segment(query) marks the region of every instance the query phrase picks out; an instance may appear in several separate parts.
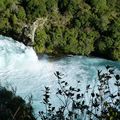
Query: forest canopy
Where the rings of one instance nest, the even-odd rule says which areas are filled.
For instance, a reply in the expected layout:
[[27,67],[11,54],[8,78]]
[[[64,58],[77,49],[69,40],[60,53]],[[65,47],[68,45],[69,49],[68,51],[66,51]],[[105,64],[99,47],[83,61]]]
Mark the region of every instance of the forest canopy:
[[39,27],[38,28],[35,33],[35,37],[34,46],[37,53],[63,54],[69,54],[92,55],[101,56],[110,59],[116,60],[120,60],[120,0],[0,0],[0,34],[12,37],[17,40],[23,41],[22,34],[23,29],[25,25],[31,24],[37,19],[42,17],[47,18],[47,22],[45,23],[43,28]]

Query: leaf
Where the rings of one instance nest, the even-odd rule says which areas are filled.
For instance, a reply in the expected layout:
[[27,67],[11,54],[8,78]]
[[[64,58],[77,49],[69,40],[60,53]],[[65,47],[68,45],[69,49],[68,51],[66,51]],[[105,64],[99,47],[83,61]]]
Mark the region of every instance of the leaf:
[[80,89],[77,89],[77,92],[80,92]]
[[77,81],[77,83],[80,83],[80,81]]
[[114,74],[114,69],[110,69],[109,72],[110,74]]
[[87,85],[86,88],[86,90],[90,89],[90,85]]
[[85,102],[85,101],[83,99],[82,104],[83,106]]
[[43,97],[44,95],[47,100],[50,96],[50,95],[44,94]]
[[65,83],[65,81],[61,81],[61,83]]
[[72,116],[73,114],[72,110],[71,112],[70,110],[68,116]]
[[58,79],[62,79],[61,75],[62,76],[64,75],[62,74],[58,71],[57,70],[54,74]]
[[67,84],[69,83],[65,82],[65,86],[69,85]]
[[49,91],[51,89],[49,87],[45,87],[45,89]]
[[96,93],[96,97],[99,97],[100,95]]
[[80,94],[77,94],[76,99],[80,99],[81,98]]
[[108,102],[106,102],[108,101],[104,102],[104,106],[107,107],[108,106]]
[[56,110],[55,109],[55,107],[52,107],[52,111]]
[[110,97],[112,98],[114,98],[118,95],[115,95],[111,94]]
[[62,91],[60,90],[59,89],[57,93],[61,95],[62,95]]
[[51,106],[53,104],[49,103],[48,105]]
[[120,76],[118,75],[115,76],[116,80],[119,80],[120,78]]
[[108,80],[112,78],[110,75],[105,76],[106,79]]
[[71,85],[69,89],[69,90],[74,91],[75,90]]
[[109,90],[107,91],[103,92],[106,94],[110,92]]
[[107,65],[106,68],[107,69],[111,68],[112,67],[114,66]]
[[91,95],[93,98],[95,96],[94,92],[92,92]]

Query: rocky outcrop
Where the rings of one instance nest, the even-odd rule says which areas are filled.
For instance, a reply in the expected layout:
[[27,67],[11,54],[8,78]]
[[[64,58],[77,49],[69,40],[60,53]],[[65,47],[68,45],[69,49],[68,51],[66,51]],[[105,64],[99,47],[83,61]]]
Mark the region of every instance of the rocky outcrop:
[[23,43],[26,45],[33,45],[34,43],[35,33],[37,28],[39,27],[41,30],[43,28],[45,23],[47,20],[47,18],[39,18],[35,20],[32,24],[28,24],[23,27],[21,38],[23,39]]

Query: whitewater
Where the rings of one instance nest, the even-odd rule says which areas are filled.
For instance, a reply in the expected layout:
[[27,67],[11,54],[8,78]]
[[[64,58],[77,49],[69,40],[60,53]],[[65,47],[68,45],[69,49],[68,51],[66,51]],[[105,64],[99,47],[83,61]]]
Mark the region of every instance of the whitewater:
[[35,110],[35,114],[38,115],[38,111],[44,109],[42,103],[41,105],[44,87],[46,86],[50,87],[51,91],[51,94],[53,99],[51,99],[52,103],[57,104],[59,104],[57,98],[53,96],[55,96],[56,90],[58,86],[57,83],[57,79],[54,74],[57,70],[64,74],[64,76],[63,80],[67,81],[69,84],[74,86],[78,80],[82,83],[81,84],[80,89],[85,90],[86,85],[89,84],[93,85],[97,76],[97,70],[100,69],[104,69],[106,64],[107,65],[111,65],[115,67],[117,72],[119,72],[120,70],[120,62],[114,62],[109,60],[94,58],[90,58],[82,56],[74,56],[70,55],[61,57],[54,57],[46,55],[36,55],[35,51],[30,47],[26,46],[23,44],[16,41],[11,38],[6,37],[1,35],[0,38],[0,84],[3,86],[7,87],[8,89],[12,88],[16,88],[16,94],[21,96],[22,97],[27,101],[27,100],[32,94],[33,98],[33,102],[32,104]]

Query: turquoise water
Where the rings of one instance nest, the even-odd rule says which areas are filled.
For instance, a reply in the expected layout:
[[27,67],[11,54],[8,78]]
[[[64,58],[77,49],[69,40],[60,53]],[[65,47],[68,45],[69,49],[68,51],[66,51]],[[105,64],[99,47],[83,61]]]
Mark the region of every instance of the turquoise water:
[[33,95],[33,106],[35,110],[35,114],[37,115],[39,110],[45,109],[44,108],[42,104],[41,104],[43,92],[45,86],[49,86],[51,90],[51,96],[52,94],[51,102],[55,104],[55,105],[60,104],[60,103],[55,96],[56,90],[58,86],[57,82],[57,78],[55,77],[54,72],[59,71],[64,74],[64,76],[63,80],[66,80],[69,84],[74,86],[76,85],[76,81],[79,80],[81,81],[80,88],[84,91],[86,87],[87,84],[91,84],[92,87],[95,83],[95,79],[97,79],[97,70],[100,69],[104,69],[106,64],[107,65],[111,65],[115,67],[116,68],[116,72],[120,72],[120,62],[115,62],[103,59],[85,57],[81,56],[66,56],[58,58],[55,58],[51,56],[43,55],[38,57],[32,48],[24,46],[22,43],[16,42],[13,39],[2,36],[0,36],[0,83],[4,86],[8,87],[8,89],[12,89],[10,87],[17,88],[16,94],[22,96],[27,102],[28,96]]

